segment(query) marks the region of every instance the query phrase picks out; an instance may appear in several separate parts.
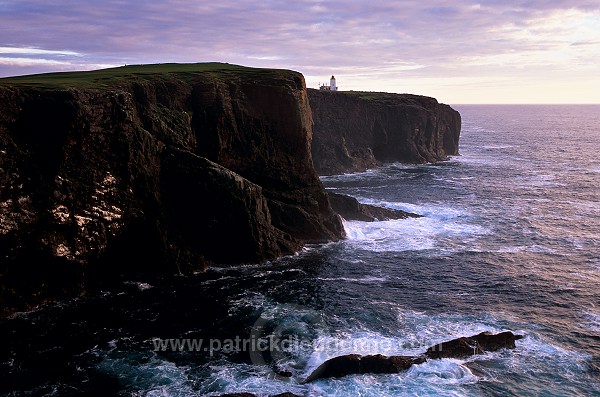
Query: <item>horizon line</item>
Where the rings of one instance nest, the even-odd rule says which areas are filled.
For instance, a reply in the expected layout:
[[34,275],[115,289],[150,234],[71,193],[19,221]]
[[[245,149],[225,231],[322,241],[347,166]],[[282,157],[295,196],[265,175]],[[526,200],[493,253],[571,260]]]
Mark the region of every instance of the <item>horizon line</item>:
[[555,105],[559,106],[564,105],[592,106],[599,106],[600,102],[598,103],[557,103],[559,102],[553,103],[535,103],[530,103],[453,103],[450,105],[471,106],[485,106],[508,105],[524,106],[531,105]]

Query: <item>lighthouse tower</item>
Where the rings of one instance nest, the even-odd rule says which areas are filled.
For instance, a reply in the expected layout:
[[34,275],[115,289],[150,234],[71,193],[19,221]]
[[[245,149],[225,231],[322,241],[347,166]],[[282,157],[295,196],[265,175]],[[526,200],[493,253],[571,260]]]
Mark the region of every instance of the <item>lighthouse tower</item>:
[[332,74],[330,81],[330,90],[333,91],[337,91],[336,80],[334,76]]

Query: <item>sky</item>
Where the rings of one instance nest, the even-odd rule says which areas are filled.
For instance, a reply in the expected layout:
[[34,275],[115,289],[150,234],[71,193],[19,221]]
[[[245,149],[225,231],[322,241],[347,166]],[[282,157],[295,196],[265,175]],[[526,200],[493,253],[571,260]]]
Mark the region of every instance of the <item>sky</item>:
[[292,69],[303,73],[308,87],[315,88],[334,74],[340,90],[379,91],[427,95],[449,104],[482,103],[600,103],[600,0],[554,0],[480,1],[402,0],[398,1],[314,0],[276,1],[220,0],[216,1],[192,0],[28,0],[0,1],[0,77],[57,71],[86,70],[130,64],[174,62],[225,62],[249,66]]

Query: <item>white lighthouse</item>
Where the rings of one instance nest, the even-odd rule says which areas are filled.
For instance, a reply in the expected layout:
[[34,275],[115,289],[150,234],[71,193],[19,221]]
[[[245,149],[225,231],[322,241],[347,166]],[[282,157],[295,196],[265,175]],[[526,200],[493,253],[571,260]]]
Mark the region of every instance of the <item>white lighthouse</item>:
[[330,81],[330,90],[333,91],[337,91],[336,80],[334,76],[332,74]]
[[331,91],[337,91],[338,89],[337,85],[336,84],[336,80],[334,76],[332,74],[330,81],[330,85],[323,84],[322,86],[320,82],[319,85],[320,90]]

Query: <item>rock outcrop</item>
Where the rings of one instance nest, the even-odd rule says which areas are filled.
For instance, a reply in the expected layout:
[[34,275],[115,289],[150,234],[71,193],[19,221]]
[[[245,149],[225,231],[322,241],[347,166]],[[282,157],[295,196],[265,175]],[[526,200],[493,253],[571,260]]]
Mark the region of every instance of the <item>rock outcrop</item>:
[[499,350],[505,348],[512,349],[516,348],[515,341],[522,338],[522,335],[516,335],[509,331],[496,334],[492,334],[488,332],[483,332],[479,334],[468,337],[462,337],[433,346],[428,349],[425,354],[427,357],[435,359],[448,358],[462,358]]
[[154,271],[188,273],[205,268],[210,263],[256,262],[292,253],[305,243],[338,240],[344,233],[339,217],[333,212],[313,166],[311,156],[312,122],[303,75],[289,71],[246,68],[223,64],[133,66],[92,72],[56,74],[0,79],[0,314],[26,309],[46,301],[83,293],[88,282],[113,273]]
[[515,349],[515,340],[522,339],[523,335],[516,335],[509,331],[496,334],[485,332],[468,337],[462,337],[438,344],[428,348],[424,355],[416,356],[394,356],[372,355],[363,356],[355,354],[351,354],[335,357],[326,361],[322,364],[308,376],[305,382],[310,382],[320,379],[367,373],[382,374],[398,373],[408,369],[413,365],[423,363],[428,359],[455,358],[462,358],[499,350],[504,348]]
[[315,168],[320,175],[326,175],[360,171],[389,162],[423,163],[444,160],[450,155],[457,155],[461,121],[460,114],[448,105],[438,103],[434,98],[413,95],[367,92],[334,92],[309,89],[308,94],[314,122],[314,130],[312,151]]
[[395,356],[371,355],[363,356],[355,354],[350,354],[333,358],[325,362],[316,369],[306,380],[306,382],[311,382],[318,379],[337,377],[341,377],[354,374],[382,374],[399,373],[409,368],[414,364],[419,364],[425,362],[425,357]]
[[377,221],[382,221],[394,219],[403,219],[411,217],[413,218],[422,217],[420,215],[404,211],[366,204],[359,203],[356,198],[346,195],[328,191],[329,200],[334,211],[347,220],[354,220],[370,222]]

